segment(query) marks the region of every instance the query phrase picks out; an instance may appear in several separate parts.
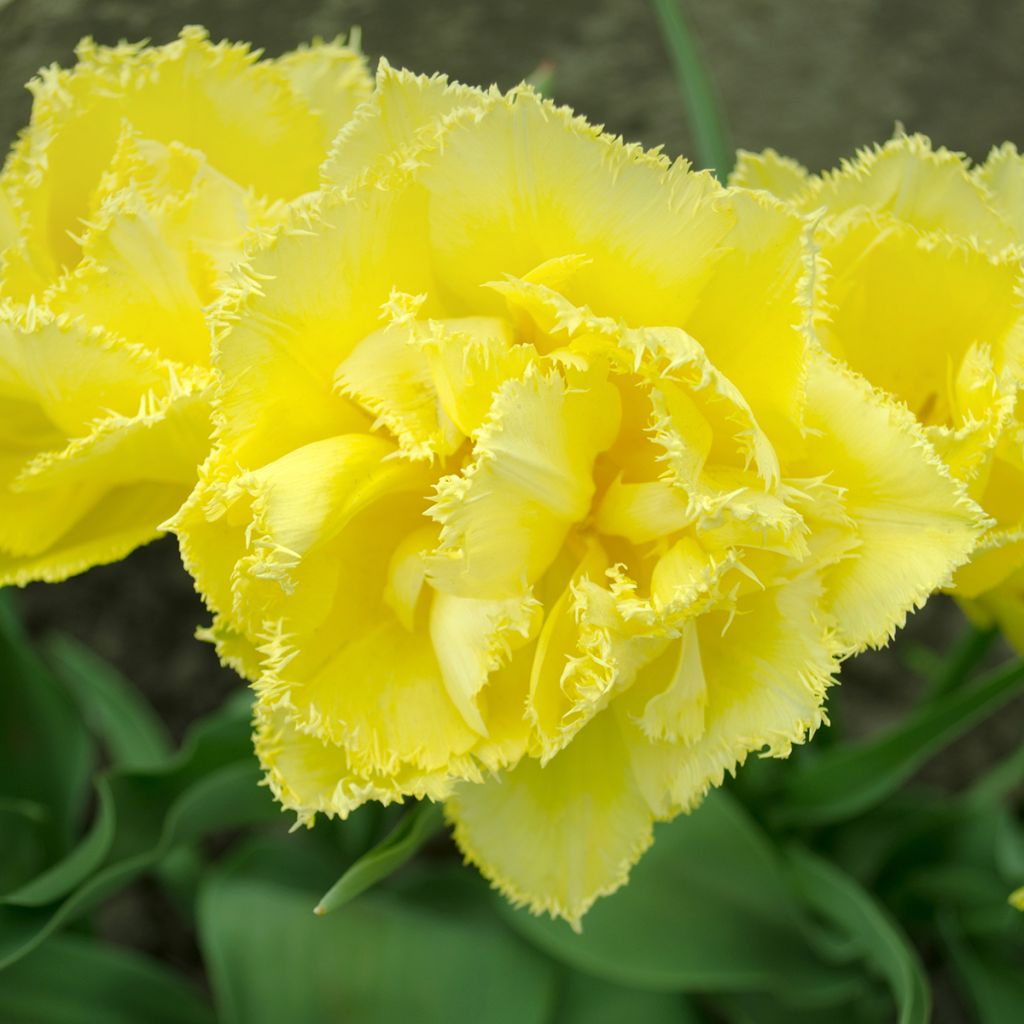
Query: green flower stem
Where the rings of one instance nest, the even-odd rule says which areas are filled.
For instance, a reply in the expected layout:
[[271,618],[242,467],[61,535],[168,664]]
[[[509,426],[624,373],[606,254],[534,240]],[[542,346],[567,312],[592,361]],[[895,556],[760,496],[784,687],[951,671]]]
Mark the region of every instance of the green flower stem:
[[678,0],[651,0],[678,79],[694,138],[697,163],[712,170],[721,181],[726,179],[734,164],[734,153],[728,141],[726,128],[711,82],[703,67],[696,43],[686,23]]

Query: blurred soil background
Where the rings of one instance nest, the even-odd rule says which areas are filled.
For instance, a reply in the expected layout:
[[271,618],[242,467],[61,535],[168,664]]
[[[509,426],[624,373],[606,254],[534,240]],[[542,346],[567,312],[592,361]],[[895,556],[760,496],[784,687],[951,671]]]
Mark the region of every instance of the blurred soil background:
[[[315,36],[332,37],[358,26],[372,65],[380,55],[418,72],[443,71],[470,84],[512,86],[544,62],[554,63],[554,97],[628,140],[660,145],[672,156],[691,153],[691,138],[673,73],[648,0],[265,0],[0,0],[0,143],[8,144],[28,119],[31,98],[22,86],[45,63],[71,64],[75,43],[86,34],[103,43],[148,38],[158,44],[172,39],[184,23],[204,24],[214,38],[245,39],[275,55]],[[978,160],[1005,138],[1024,144],[1024,3],[988,0],[687,0],[686,11],[725,112],[734,146],[755,149],[772,146],[819,171],[864,145],[887,138],[898,121]],[[101,567],[58,586],[32,585],[21,594],[20,608],[34,634],[58,628],[75,634],[141,687],[177,736],[239,684],[191,634],[208,618],[177,558],[174,540],[165,539],[137,552],[120,565]],[[871,732],[896,718],[921,688],[902,660],[913,643],[945,651],[964,625],[951,601],[939,597],[913,619],[898,650],[866,655],[850,664],[832,700],[835,718],[853,735]],[[928,781],[955,789],[1021,741],[1024,708],[1019,701],[925,769]],[[137,890],[115,913],[110,936],[180,962],[191,959],[179,938],[153,926],[162,913]],[[952,1008],[943,1009],[938,978],[940,1020],[960,1020]]]

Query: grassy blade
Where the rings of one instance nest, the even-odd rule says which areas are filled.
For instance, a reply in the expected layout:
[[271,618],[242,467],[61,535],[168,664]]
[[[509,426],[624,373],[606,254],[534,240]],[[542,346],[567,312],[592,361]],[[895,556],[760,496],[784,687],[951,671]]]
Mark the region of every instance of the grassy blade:
[[999,635],[998,628],[979,628],[968,622],[965,635],[960,639],[952,652],[944,659],[940,660],[941,668],[933,678],[931,697],[936,698],[961,686],[966,682],[972,671],[982,660],[988,652]]
[[[115,770],[102,779],[110,791],[110,803],[102,840],[92,839],[97,824],[82,843],[95,844],[102,854],[102,864],[93,863],[96,851],[71,865],[65,860],[57,878],[44,876],[19,889],[20,905],[0,905],[0,970],[28,955],[64,923],[88,911],[143,872],[154,868],[171,850],[213,831],[280,819],[282,813],[259,782],[260,774],[250,748],[248,710],[241,707],[224,710],[198,724],[180,751],[160,768],[134,772]],[[36,906],[41,897],[60,894],[60,901]],[[79,881],[84,860],[90,871]],[[70,875],[76,885],[65,896]]]

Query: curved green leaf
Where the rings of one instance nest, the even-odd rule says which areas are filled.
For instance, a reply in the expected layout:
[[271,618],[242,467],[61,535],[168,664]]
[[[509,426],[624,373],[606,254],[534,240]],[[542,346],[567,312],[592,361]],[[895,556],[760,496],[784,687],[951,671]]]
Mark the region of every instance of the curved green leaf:
[[161,765],[171,756],[172,746],[166,728],[139,693],[110,665],[69,636],[58,634],[49,639],[46,650],[62,679],[74,698],[92,732],[100,737],[108,751],[112,765],[129,769],[143,769]]
[[833,1005],[857,995],[867,982],[855,972],[826,961],[821,951],[811,946],[811,930],[778,855],[766,838],[727,793],[718,790],[694,812],[658,828],[655,843],[636,866],[626,887],[598,902],[585,917],[581,934],[575,934],[565,923],[513,910],[502,900],[498,909],[526,938],[565,964],[617,984],[660,992],[767,992],[793,1005]]
[[378,844],[353,863],[319,901],[314,912],[322,916],[342,906],[392,873],[413,857],[423,844],[442,829],[444,824],[441,806],[428,801],[421,801],[408,811],[389,834]]
[[[64,855],[71,845],[85,807],[95,757],[94,746],[74,704],[61,683],[35,653],[16,621],[9,593],[0,590],[0,782],[0,798],[7,807],[40,808],[46,813],[21,814],[34,832],[39,861],[24,865],[28,875]],[[14,829],[0,829],[0,861],[5,867],[0,883],[4,889],[20,885],[27,878],[24,874],[12,877],[6,869],[12,855],[7,843],[16,841]]]
[[857,745],[835,748],[812,760],[794,774],[775,817],[783,824],[816,825],[842,820],[862,812],[891,794],[929,758],[1007,702],[1024,687],[1024,662],[1019,660],[990,674],[969,689],[958,689],[917,710],[899,725],[882,736]]
[[0,982],[0,1020],[16,1024],[203,1024],[216,1024],[212,1009],[195,987],[159,964],[131,952],[77,937],[60,935],[4,973]]
[[833,865],[802,847],[794,847],[789,854],[794,880],[805,899],[819,914],[856,940],[861,954],[889,984],[899,1009],[898,1024],[927,1024],[930,1019],[931,996],[924,970],[912,945],[885,911],[851,878]]
[[[243,708],[231,708],[199,724],[179,753],[161,768],[137,772],[113,771],[100,783],[109,789],[109,797],[100,801],[100,815],[82,845],[88,844],[88,853],[79,853],[77,860],[65,860],[56,870],[19,889],[20,904],[0,905],[0,970],[26,956],[65,922],[89,910],[142,872],[151,869],[172,849],[212,831],[279,819],[281,812],[260,782],[258,767],[249,747],[248,711]],[[58,894],[61,901],[40,905],[40,899]]]
[[313,860],[309,844],[290,842],[253,844],[211,875],[201,890],[198,915],[200,938],[222,1024],[280,1024],[285,1021],[351,1021],[360,1024],[444,1024],[466,1020],[478,1024],[546,1024],[555,1005],[555,969],[510,933],[492,913],[478,880],[465,871],[425,875],[406,887],[401,897],[392,891],[374,890],[327,918],[312,915],[317,881],[326,868],[322,860]]

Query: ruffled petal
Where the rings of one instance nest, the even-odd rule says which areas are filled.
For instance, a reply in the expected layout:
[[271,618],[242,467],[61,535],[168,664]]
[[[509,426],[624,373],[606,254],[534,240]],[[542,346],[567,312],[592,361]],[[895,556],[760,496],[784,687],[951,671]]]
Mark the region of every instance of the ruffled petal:
[[[633,688],[615,703],[633,772],[655,815],[661,819],[695,807],[712,786],[717,786],[753,753],[760,751],[774,757],[787,757],[794,743],[802,743],[827,719],[823,703],[836,666],[836,646],[827,620],[820,610],[821,583],[808,576],[783,585],[747,595],[733,610],[703,614],[664,660],[641,672]],[[667,739],[682,725],[682,742]]]
[[205,153],[213,166],[234,181],[272,199],[290,199],[315,188],[323,143],[321,119],[292,88],[286,76],[242,45],[209,42],[204,30],[187,26],[176,41],[158,48],[124,43],[106,48],[86,38],[77,49],[78,63],[73,69],[45,68],[30,85],[34,98],[32,122],[14,148],[4,182],[27,216],[28,244],[42,271],[52,279],[62,267],[77,263],[81,217],[89,207],[89,197],[114,153],[125,116],[141,136],[161,143],[177,142]]
[[822,339],[828,349],[876,385],[902,399],[923,424],[951,424],[957,397],[952,392],[961,364],[977,342],[989,348],[993,363],[1001,369],[1016,347],[1022,309],[1017,293],[1021,280],[1020,260],[1012,253],[993,257],[969,242],[945,236],[925,236],[913,227],[898,222],[880,220],[875,213],[863,213],[823,227],[819,233],[822,254],[832,267],[827,296],[831,316],[819,326]]
[[328,151],[339,130],[350,121],[358,106],[370,97],[374,86],[354,34],[347,46],[341,37],[329,42],[316,40],[310,45],[302,45],[276,59],[274,65],[319,118],[321,129],[321,145],[324,152]]
[[722,192],[709,174],[692,174],[682,162],[671,167],[666,159],[626,145],[522,88],[505,97],[490,97],[484,112],[451,127],[435,155],[425,157],[416,177],[428,193],[431,253],[438,276],[459,301],[480,312],[489,312],[478,286],[510,274],[521,277],[547,260],[575,253],[591,258],[574,276],[564,292],[571,301],[633,324],[682,324],[714,269],[716,252],[734,222],[734,214],[716,202]]
[[586,517],[594,490],[592,467],[597,454],[612,443],[619,425],[618,393],[598,371],[543,372],[531,366],[521,380],[506,380],[495,395],[489,417],[475,435],[475,460],[461,475],[442,478],[436,486],[437,497],[430,513],[441,526],[441,542],[431,562],[430,577],[438,588],[467,596],[498,598],[513,596],[538,579],[553,561],[571,524]]
[[322,183],[327,187],[350,188],[362,179],[415,168],[419,153],[435,148],[451,122],[467,114],[471,117],[488,104],[488,95],[477,89],[450,82],[442,75],[420,76],[403,69],[394,69],[383,56],[378,63],[375,86],[367,101],[336,138],[332,149],[321,170]]
[[[156,483],[145,483],[114,489],[93,504],[83,507],[82,503],[71,503],[71,507],[82,513],[67,530],[38,553],[19,555],[5,552],[0,542],[0,586],[11,584],[21,586],[33,581],[59,582],[90,567],[120,560],[137,547],[161,535],[158,525],[180,506],[188,491],[182,485]],[[51,506],[64,500],[60,493],[47,493],[46,498]]]
[[780,199],[796,200],[811,182],[808,171],[795,160],[781,155],[770,148],[759,153],[755,153],[741,149],[737,153],[736,165],[729,177],[730,186],[766,191]]
[[473,863],[511,902],[566,919],[578,929],[581,917],[599,896],[613,891],[625,882],[629,871],[652,841],[652,813],[633,776],[628,753],[614,715],[607,713],[596,717],[564,750],[542,768],[535,760],[524,760],[515,768],[481,784],[460,784],[446,802],[446,811],[455,828],[454,836],[467,861]]
[[871,388],[865,381],[821,353],[810,360],[807,419],[809,429],[804,467],[808,476],[821,475],[843,490],[842,504],[857,547],[827,572],[827,599],[841,639],[852,651],[884,644],[903,623],[908,611],[921,606],[933,591],[948,584],[955,569],[967,559],[986,524],[982,510],[968,498],[963,485],[954,480],[927,443],[922,429],[906,408]]
[[393,766],[388,772],[361,771],[353,766],[344,747],[330,742],[297,726],[286,706],[257,704],[255,716],[255,749],[272,793],[285,809],[295,811],[300,823],[312,825],[315,814],[320,813],[343,819],[365,802],[372,800],[386,805],[395,802],[402,803],[405,797],[443,799],[450,791],[451,786],[444,773],[423,772],[409,765]]
[[1012,244],[1015,240],[1008,226],[996,213],[985,190],[971,178],[965,157],[944,148],[933,149],[925,135],[898,135],[883,145],[861,150],[854,161],[844,161],[840,169],[821,176],[801,198],[802,205],[808,212],[822,206],[835,215],[858,206],[889,215],[919,230],[979,238],[997,247]]
[[395,292],[416,296],[429,293],[432,277],[417,224],[422,218],[422,201],[410,192],[374,191],[355,200],[324,200],[320,208],[297,212],[274,246],[252,258],[248,275],[224,311],[225,333],[219,346],[218,365],[224,378],[218,405],[219,436],[243,466],[254,468],[310,442],[347,431],[368,429],[373,420],[334,388],[335,370],[361,340],[387,322],[386,306]]

